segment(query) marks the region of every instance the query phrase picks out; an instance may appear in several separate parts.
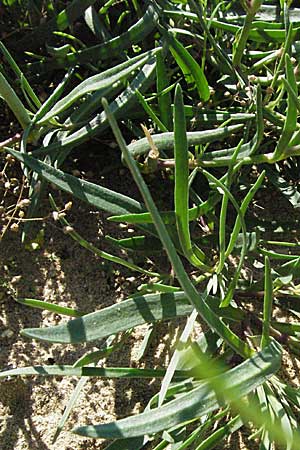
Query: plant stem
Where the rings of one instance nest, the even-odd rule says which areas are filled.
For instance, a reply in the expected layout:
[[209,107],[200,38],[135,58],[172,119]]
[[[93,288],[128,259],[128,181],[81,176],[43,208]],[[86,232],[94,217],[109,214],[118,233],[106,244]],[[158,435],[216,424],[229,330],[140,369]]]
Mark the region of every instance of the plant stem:
[[262,3],[262,0],[252,0],[248,9],[244,24],[241,33],[238,38],[235,52],[233,58],[233,63],[234,67],[240,66],[241,61],[246,45],[247,41],[251,28],[254,18]]
[[0,71],[0,94],[7,103],[10,108],[13,112],[24,130],[30,123],[30,118],[24,106],[19,98],[6,79]]
[[[241,160],[237,159],[237,162],[240,166],[245,165],[272,164],[273,164],[286,159],[290,157],[300,156],[300,145],[287,148],[284,153],[280,155],[276,158],[274,158],[274,153],[269,153],[245,157]],[[189,168],[193,169],[197,167],[226,167],[230,166],[231,162],[231,156],[222,158],[209,160],[198,161],[194,160],[189,160]],[[175,164],[174,159],[159,159],[157,162],[157,170],[163,170],[169,168],[174,168]]]

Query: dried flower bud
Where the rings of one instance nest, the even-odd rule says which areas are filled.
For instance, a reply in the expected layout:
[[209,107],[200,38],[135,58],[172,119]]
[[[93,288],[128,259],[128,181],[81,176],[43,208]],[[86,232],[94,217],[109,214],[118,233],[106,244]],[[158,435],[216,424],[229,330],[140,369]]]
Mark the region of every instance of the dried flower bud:
[[4,185],[5,190],[6,189],[8,189],[12,186],[11,185],[9,181],[6,181]]
[[65,226],[63,229],[64,234],[69,234],[73,232],[74,231],[73,227],[69,226]]
[[67,203],[66,203],[64,207],[65,210],[68,211],[72,208],[72,201],[71,201]]
[[15,163],[15,159],[14,158],[11,154],[7,154],[6,156],[6,160],[9,164],[13,165]]
[[16,275],[18,276],[14,276],[11,280],[11,284],[14,285],[18,283],[22,278],[22,276],[20,275]]
[[22,209],[23,208],[27,208],[30,204],[30,199],[22,199],[18,204],[17,206]]
[[18,232],[19,230],[19,225],[17,223],[13,223],[10,227],[10,230],[14,232]]
[[57,211],[53,211],[52,214],[52,218],[53,216],[54,221],[58,221],[59,219],[59,213]]
[[258,78],[254,75],[250,75],[248,78],[249,82],[252,83],[256,81],[257,79]]

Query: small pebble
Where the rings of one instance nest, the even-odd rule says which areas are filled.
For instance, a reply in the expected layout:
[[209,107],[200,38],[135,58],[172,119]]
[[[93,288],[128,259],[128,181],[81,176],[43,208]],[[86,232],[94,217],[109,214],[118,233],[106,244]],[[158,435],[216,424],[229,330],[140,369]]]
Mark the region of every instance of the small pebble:
[[11,329],[7,329],[1,333],[1,338],[11,338],[14,334],[14,333]]

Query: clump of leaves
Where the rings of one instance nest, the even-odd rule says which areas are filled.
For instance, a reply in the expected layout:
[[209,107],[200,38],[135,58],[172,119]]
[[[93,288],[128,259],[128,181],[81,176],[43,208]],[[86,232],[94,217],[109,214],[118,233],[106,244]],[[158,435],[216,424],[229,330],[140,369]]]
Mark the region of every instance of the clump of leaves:
[[[78,344],[107,338],[107,345],[95,352],[86,354],[72,366],[34,366],[2,371],[0,377],[18,375],[77,376],[81,378],[57,428],[54,440],[61,431],[84,383],[89,376],[162,378],[161,389],[151,400],[143,413],[107,424],[76,426],[74,433],[93,438],[114,439],[107,449],[143,449],[151,439],[156,447],[208,449],[249,423],[256,430],[251,438],[260,438],[260,448],[270,448],[271,442],[288,449],[299,448],[299,392],[280,378],[282,346],[297,358],[300,350],[298,317],[299,313],[300,260],[299,245],[293,234],[298,224],[299,193],[295,181],[299,170],[298,71],[297,64],[300,10],[283,1],[279,7],[271,2],[202,2],[189,1],[123,2],[124,12],[139,19],[123,30],[121,18],[118,25],[122,32],[112,37],[113,2],[108,2],[97,11],[94,2],[84,2],[84,10],[73,10],[79,3],[75,1],[23,39],[24,46],[40,35],[46,43],[54,29],[75,44],[49,50],[49,54],[28,67],[39,72],[70,68],[43,105],[4,44],[1,50],[21,84],[22,94],[31,109],[27,109],[3,73],[0,78],[0,93],[14,112],[23,130],[19,150],[6,143],[2,149],[20,161],[31,186],[29,219],[35,213],[42,190],[34,190],[36,183],[49,183],[110,214],[109,221],[132,223],[140,233],[123,239],[108,239],[114,247],[149,256],[149,250],[164,248],[172,268],[172,273],[161,273],[100,250],[85,240],[69,223],[66,208],[60,210],[51,196],[54,219],[60,221],[66,234],[92,253],[150,277],[149,281],[134,295],[121,303],[89,314],[32,299],[18,299],[21,303],[75,318],[56,327],[24,329],[22,335],[50,342]],[[62,171],[65,160],[73,149],[105,131],[110,125],[122,157],[142,195],[143,203]],[[156,322],[186,316],[188,320],[167,368],[98,367],[97,362],[123,346],[132,329],[145,323],[150,324],[139,354],[142,359]],[[173,210],[159,211],[147,185],[148,174],[154,176],[160,170],[174,178]],[[277,216],[270,220],[261,211],[257,198],[270,184],[278,193],[279,200],[293,208],[293,219]],[[84,11],[84,21],[100,42],[94,46],[80,45],[75,37],[65,32]],[[273,303],[295,317],[293,321],[279,322],[273,316]],[[207,323],[208,330],[193,341],[192,332],[198,316]],[[74,87],[69,85],[84,67],[90,74]],[[127,145],[117,120],[125,127],[136,140]],[[251,314],[244,307],[245,300],[262,304]],[[118,64],[109,66],[109,58],[116,58]],[[142,133],[137,124],[145,122]]]

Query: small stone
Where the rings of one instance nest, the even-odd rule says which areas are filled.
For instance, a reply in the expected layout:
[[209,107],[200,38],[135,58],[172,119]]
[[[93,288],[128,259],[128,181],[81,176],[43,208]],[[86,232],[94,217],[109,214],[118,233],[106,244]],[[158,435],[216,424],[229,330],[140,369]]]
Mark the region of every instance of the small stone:
[[1,338],[11,338],[14,334],[14,333],[11,329],[8,329],[4,330],[1,334]]
[[22,276],[20,275],[16,276],[14,276],[11,280],[11,284],[13,285],[18,283],[22,278]]

